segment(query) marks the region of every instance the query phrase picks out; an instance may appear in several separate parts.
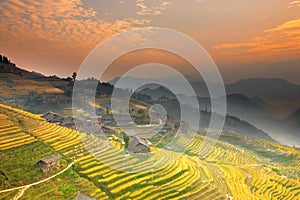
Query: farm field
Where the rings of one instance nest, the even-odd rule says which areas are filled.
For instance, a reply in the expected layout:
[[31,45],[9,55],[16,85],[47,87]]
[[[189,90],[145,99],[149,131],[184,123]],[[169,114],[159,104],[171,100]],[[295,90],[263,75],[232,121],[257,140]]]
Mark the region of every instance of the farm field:
[[[41,116],[0,104],[0,199],[72,199],[79,193],[98,199],[210,199],[255,199],[259,200],[278,199],[291,200],[300,199],[300,153],[297,149],[259,139],[248,138],[230,133],[225,133],[205,157],[199,157],[199,151],[204,139],[203,135],[199,134],[191,141],[183,135],[174,139],[177,144],[187,149],[183,155],[174,150],[155,147],[151,147],[151,152],[146,159],[136,156],[127,156],[124,150],[124,146],[116,136],[109,141],[109,146],[105,146],[106,141],[96,136],[83,133],[44,121]],[[51,170],[45,173],[41,172],[36,164],[40,159],[55,154],[62,155],[60,168]],[[49,180],[33,186],[29,185],[57,174],[73,162],[72,167]],[[27,187],[5,192],[1,192],[8,189],[28,185]],[[95,140],[99,141],[99,145],[95,146],[92,145]],[[85,147],[90,144],[89,151]],[[90,151],[99,153],[92,155]]]

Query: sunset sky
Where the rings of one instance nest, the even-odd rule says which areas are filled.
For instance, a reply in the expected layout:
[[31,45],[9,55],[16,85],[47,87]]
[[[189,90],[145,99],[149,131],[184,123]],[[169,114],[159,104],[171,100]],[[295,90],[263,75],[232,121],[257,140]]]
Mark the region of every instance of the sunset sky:
[[[72,72],[77,70],[83,60],[96,45],[116,34],[137,27],[145,27],[149,26],[170,28],[186,34],[200,43],[213,58],[222,74],[225,82],[232,82],[243,78],[254,77],[277,77],[286,79],[292,82],[300,84],[300,0],[161,0],[29,0],[0,0],[0,36],[1,40],[0,53],[7,56],[20,67],[49,75],[56,74],[63,77],[70,76]],[[148,53],[141,53],[125,59],[127,65],[135,64],[129,60],[135,56],[148,57]],[[113,71],[118,71],[124,61],[114,66]]]

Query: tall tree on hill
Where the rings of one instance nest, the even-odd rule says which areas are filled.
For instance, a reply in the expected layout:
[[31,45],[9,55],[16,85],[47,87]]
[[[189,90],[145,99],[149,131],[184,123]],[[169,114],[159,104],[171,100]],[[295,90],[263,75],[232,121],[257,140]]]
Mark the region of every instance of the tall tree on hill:
[[75,82],[77,75],[76,71],[75,73],[74,71],[72,75],[73,82]]

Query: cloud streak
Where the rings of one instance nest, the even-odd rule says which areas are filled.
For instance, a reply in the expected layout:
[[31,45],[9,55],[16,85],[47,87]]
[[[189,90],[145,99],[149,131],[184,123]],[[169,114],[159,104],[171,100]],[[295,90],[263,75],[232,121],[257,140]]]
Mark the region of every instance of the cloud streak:
[[291,8],[300,7],[300,0],[295,0],[293,1],[288,4],[288,8]]
[[234,57],[236,58],[238,57],[242,60],[247,60],[250,58],[257,61],[263,61],[267,60],[271,58],[274,60],[279,59],[290,59],[290,60],[299,58],[300,52],[300,18],[298,19],[291,20],[272,28],[264,31],[264,35],[249,39],[250,40],[240,43],[231,43],[221,44],[214,47],[215,49],[219,50],[220,54],[226,57],[230,58]]

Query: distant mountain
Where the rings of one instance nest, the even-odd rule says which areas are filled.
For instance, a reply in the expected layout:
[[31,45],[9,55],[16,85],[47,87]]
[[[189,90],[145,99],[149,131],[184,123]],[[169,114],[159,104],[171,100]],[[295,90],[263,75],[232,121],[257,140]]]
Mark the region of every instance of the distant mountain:
[[297,109],[297,110],[287,117],[287,120],[295,122],[300,122],[300,108]]
[[235,105],[239,105],[241,107],[247,107],[249,109],[261,110],[262,108],[261,106],[249,97],[243,94],[239,93],[234,93],[236,94],[228,94],[227,96],[227,100],[229,103],[230,104]]
[[[235,93],[237,94],[231,94],[227,95],[227,109],[228,113],[237,116],[242,116],[243,114],[250,115],[263,115],[266,111],[267,105],[262,99],[258,98],[253,99],[245,95],[240,93]],[[153,89],[151,89],[147,87],[137,91],[139,93],[150,96],[153,100],[165,97],[172,99],[176,99],[176,96],[168,89],[162,86],[158,86],[157,88]],[[210,98],[206,97],[198,97],[198,99],[199,105],[202,110],[210,110],[211,106],[211,102]],[[182,100],[184,104],[189,105],[193,107],[195,107],[198,105],[194,105],[195,101],[192,101],[192,97],[187,96],[183,94],[178,94],[178,97]],[[217,99],[218,103],[219,99]]]
[[[193,89],[194,89],[195,93],[189,93],[188,92],[186,84],[175,77],[166,77],[162,79],[148,78],[140,78],[128,76],[126,77],[122,77],[122,82],[123,84],[119,86],[124,89],[145,89],[143,88],[147,87],[150,89],[155,89],[159,86],[157,86],[158,82],[161,85],[165,86],[167,88],[171,88],[172,86],[176,86],[176,91],[171,91],[175,94],[177,94],[181,93],[190,96],[195,94],[196,93],[198,97],[208,97],[208,94],[206,84],[203,82],[193,82],[192,85]],[[110,81],[109,82],[109,83],[115,86],[120,79],[120,77],[117,77]],[[136,86],[140,86],[140,88],[136,88]],[[193,83],[196,83],[194,87]],[[197,85],[201,83],[201,86]]]
[[230,84],[226,85],[226,90],[228,94],[236,93],[238,92],[252,96],[260,97],[264,99],[293,100],[300,100],[300,85],[298,85],[294,84],[282,79],[276,78],[254,78],[250,79],[247,79],[241,80],[232,84]]
[[246,121],[242,120],[237,117],[231,116],[227,116],[226,118],[224,130],[231,131],[233,131],[241,135],[248,136],[255,138],[259,138],[271,141],[276,142],[271,136],[262,130],[258,128]]
[[171,98],[176,98],[175,94],[174,94],[169,90],[162,86],[158,86],[157,88],[151,89],[147,86],[147,87],[137,91],[137,92],[141,94],[150,96],[153,100],[158,99],[163,97],[167,97],[173,99]]
[[[271,141],[275,141],[272,137],[262,130],[259,129],[252,124],[232,115],[227,115],[226,118],[223,131],[235,132],[241,135],[242,135],[255,138],[259,138]],[[183,105],[181,109],[177,100],[173,99],[169,99],[163,98],[164,99],[159,99],[152,103],[159,104],[161,104],[166,110],[169,116],[170,115],[175,120],[180,120],[181,113],[180,110],[184,110],[184,112],[190,113],[192,117],[197,111],[193,108],[187,105]],[[200,115],[200,119],[199,124],[200,128],[205,129],[209,127],[211,112],[202,110]],[[195,120],[192,118],[188,120]]]
[[300,136],[300,108],[298,109],[293,113],[286,118],[286,123],[289,125],[290,129],[294,132],[295,136],[296,134],[299,138]]
[[[240,93],[246,95],[250,97],[260,98],[266,101],[266,100],[271,101],[275,100],[288,101],[300,101],[300,85],[294,84],[282,79],[278,78],[251,78],[247,79],[244,79],[231,84],[225,84],[227,94],[233,94]],[[201,80],[199,81],[191,80],[191,84],[195,91],[198,97],[209,97],[208,89],[205,83]],[[129,87],[134,84],[142,85],[145,83],[154,82],[158,79],[147,79],[132,77],[121,77],[127,83]],[[184,92],[184,88],[180,88],[182,84],[175,78],[169,77],[171,78],[166,78],[162,81],[166,83],[173,84],[177,84],[179,89],[183,90]],[[108,82],[114,85],[121,78],[116,78]],[[183,91],[178,93],[184,93]]]
[[236,94],[231,94],[227,95],[227,109],[228,113],[240,117],[244,119],[246,119],[251,116],[260,116],[267,115],[267,105],[262,102],[240,93],[234,93]]

